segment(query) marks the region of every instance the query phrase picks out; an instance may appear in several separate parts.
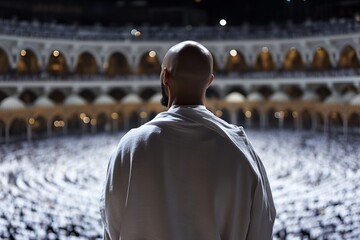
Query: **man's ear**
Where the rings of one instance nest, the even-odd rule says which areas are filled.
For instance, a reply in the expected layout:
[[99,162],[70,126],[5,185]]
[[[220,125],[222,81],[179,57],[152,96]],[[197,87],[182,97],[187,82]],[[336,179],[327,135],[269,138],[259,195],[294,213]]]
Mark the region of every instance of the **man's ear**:
[[209,87],[213,81],[214,80],[214,76],[212,73],[208,82],[208,85],[207,86]]
[[168,86],[170,77],[170,74],[167,68],[165,66],[163,69],[163,76],[164,76],[162,80],[163,85]]

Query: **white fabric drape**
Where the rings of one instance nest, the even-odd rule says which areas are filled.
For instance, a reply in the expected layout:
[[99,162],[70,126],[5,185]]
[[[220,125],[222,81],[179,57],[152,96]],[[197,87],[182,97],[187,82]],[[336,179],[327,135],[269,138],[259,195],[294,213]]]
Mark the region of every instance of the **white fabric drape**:
[[160,113],[151,121],[136,129],[130,130],[121,140],[109,162],[105,184],[101,199],[100,209],[104,226],[104,239],[139,240],[262,240],[272,239],[272,232],[275,216],[275,209],[266,173],[261,161],[253,149],[242,128],[229,124],[215,116],[202,105],[196,106],[173,106],[166,112]]

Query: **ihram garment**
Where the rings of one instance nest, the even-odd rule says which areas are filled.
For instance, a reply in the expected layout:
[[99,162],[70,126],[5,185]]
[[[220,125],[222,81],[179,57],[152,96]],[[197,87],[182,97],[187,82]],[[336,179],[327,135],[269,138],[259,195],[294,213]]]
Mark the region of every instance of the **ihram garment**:
[[160,113],[151,121],[138,128],[129,131],[121,140],[108,165],[107,176],[101,200],[101,212],[105,230],[104,239],[140,240],[266,240],[271,238],[275,215],[275,209],[266,173],[261,161],[250,144],[242,128],[229,124],[215,116],[202,105],[196,106],[173,106],[166,112]]

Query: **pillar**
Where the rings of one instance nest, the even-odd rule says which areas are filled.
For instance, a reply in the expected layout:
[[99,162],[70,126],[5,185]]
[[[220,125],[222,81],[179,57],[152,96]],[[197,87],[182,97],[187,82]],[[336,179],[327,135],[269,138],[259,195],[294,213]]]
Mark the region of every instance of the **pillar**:
[[10,128],[11,127],[7,126],[5,128],[5,142],[6,144],[9,143],[10,139]]
[[127,131],[129,130],[129,118],[126,114],[124,117],[124,130]]
[[343,124],[343,134],[347,136],[348,134],[348,120],[346,119],[344,119]]
[[51,137],[52,135],[52,125],[50,119],[47,123],[47,137]]
[[234,109],[230,109],[230,118],[231,124],[237,125],[238,122],[236,110]]
[[27,140],[30,141],[32,140],[32,129],[31,125],[28,124],[27,127]]

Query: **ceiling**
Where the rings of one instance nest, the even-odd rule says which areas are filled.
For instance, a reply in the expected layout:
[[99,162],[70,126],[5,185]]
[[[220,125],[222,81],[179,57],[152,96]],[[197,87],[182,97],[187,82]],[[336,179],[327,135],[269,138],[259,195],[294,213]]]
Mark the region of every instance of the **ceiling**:
[[97,0],[60,0],[56,1],[44,0],[13,0],[9,1],[5,0],[0,0],[0,17],[5,18],[24,20],[35,20],[48,22],[73,23],[84,25],[92,25],[96,24],[105,25],[114,25],[118,26],[127,25],[161,25],[182,26],[191,25],[195,26],[200,25],[217,25],[222,18],[226,19],[228,25],[240,25],[244,23],[266,25],[271,22],[284,23],[288,21],[297,22],[302,22],[307,19],[318,20],[328,20],[331,18],[354,18],[355,14],[360,14],[360,1],[356,0],[223,0],[219,1],[213,0],[196,0],[168,1],[160,0],[156,1],[144,0],[109,0],[105,1]]

